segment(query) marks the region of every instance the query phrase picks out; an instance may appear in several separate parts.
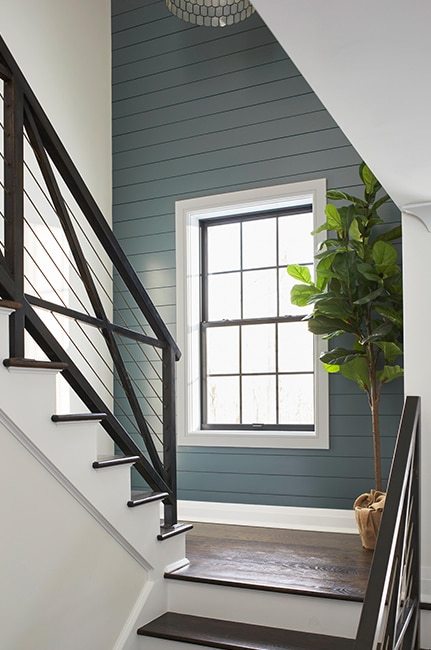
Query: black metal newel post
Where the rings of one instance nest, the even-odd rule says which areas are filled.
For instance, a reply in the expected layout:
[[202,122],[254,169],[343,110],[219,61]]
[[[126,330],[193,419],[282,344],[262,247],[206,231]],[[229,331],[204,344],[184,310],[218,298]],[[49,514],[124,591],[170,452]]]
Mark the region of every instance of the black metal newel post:
[[[24,294],[24,159],[23,146],[24,100],[21,88],[11,77],[4,82],[4,167],[5,199],[4,203],[5,219],[5,260],[15,284],[15,296],[9,296],[13,299],[21,301]],[[24,357],[24,340],[25,318],[23,310],[16,310],[11,317],[10,330],[10,357]]]
[[177,477],[176,448],[176,424],[175,401],[175,352],[173,348],[169,346],[163,350],[163,378],[163,436],[164,464],[167,482],[172,491],[170,497],[164,501],[165,522],[165,526],[174,526],[177,522]]

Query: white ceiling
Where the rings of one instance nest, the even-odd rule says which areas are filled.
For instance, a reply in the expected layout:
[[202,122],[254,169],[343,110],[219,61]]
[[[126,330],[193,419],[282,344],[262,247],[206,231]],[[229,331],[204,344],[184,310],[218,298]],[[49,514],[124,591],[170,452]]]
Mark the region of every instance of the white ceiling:
[[253,0],[253,5],[359,153],[371,168],[398,206],[431,201],[431,0]]

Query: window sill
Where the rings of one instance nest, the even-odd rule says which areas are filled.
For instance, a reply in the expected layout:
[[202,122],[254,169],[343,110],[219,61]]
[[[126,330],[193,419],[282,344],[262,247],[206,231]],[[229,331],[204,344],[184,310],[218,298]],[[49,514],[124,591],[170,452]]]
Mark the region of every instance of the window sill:
[[234,430],[215,430],[207,431],[200,430],[178,435],[178,446],[226,447],[249,448],[301,449],[329,449],[329,437],[326,431],[321,431],[320,434],[315,432],[294,432],[266,431],[263,434],[261,431],[249,430],[240,431]]

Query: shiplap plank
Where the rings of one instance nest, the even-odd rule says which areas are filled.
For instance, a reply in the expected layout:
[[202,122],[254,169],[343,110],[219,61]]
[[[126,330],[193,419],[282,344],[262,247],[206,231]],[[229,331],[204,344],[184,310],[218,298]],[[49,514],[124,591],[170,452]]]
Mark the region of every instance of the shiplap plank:
[[143,95],[135,94],[130,90],[128,95],[114,99],[112,110],[114,119],[139,113],[145,117],[145,113],[154,110],[175,110],[176,117],[181,116],[185,117],[191,111],[202,110],[200,105],[211,102],[214,113],[218,103],[218,110],[225,110],[228,105],[244,106],[253,103],[254,96],[268,94],[269,98],[278,99],[281,95],[295,96],[309,91],[309,87],[292,64],[286,67],[284,75],[280,76],[279,69],[283,66],[273,64],[245,71],[245,73],[237,72],[226,75],[220,75],[209,80],[198,81],[179,88],[174,87]]
[[144,232],[151,235],[174,232],[175,228],[175,224],[174,215],[172,214],[158,215],[154,217],[146,217],[142,216],[134,219],[125,219],[116,223],[116,235],[119,240],[127,239],[140,234]]
[[231,110],[226,104],[217,107],[215,112],[213,103],[207,101],[207,111],[199,114],[192,110],[192,115],[180,107],[174,110],[164,109],[146,112],[144,116],[140,113],[113,120],[113,138],[114,154],[118,151],[125,151],[127,147],[133,148],[141,141],[149,145],[173,141],[222,131],[229,129],[241,128],[245,125],[251,126],[296,116],[303,117],[306,122],[309,113],[324,110],[318,98],[309,91],[296,95],[265,100]]
[[[245,86],[249,81],[246,72],[253,75],[253,83],[263,80],[286,79],[284,78],[299,75],[296,67],[292,64],[290,69],[286,69],[286,64],[280,49],[277,56],[272,54],[270,59],[263,65],[259,56],[260,52],[253,50],[243,53],[239,53],[225,57],[226,61],[219,59],[211,60],[204,63],[186,67],[179,67],[156,75],[152,74],[135,77],[117,84],[115,95],[122,101],[130,97],[140,96],[144,100],[147,95],[174,90],[178,93],[187,84],[188,91],[187,96],[189,100],[191,90],[194,96],[201,96],[202,90],[207,93],[210,82],[216,84],[215,90],[220,87],[221,83],[225,84],[228,76],[227,88]],[[164,101],[162,94],[160,104]],[[224,74],[219,74],[222,69]]]
[[[243,494],[250,490],[256,494],[281,495],[290,494],[300,496],[314,496],[320,494],[335,496],[340,490],[340,482],[339,477],[305,476],[291,476],[287,474],[283,476],[249,475],[222,473],[213,474],[205,471],[189,473],[191,472],[179,473],[180,482],[183,489],[196,489],[196,485],[201,485],[205,490],[225,492],[232,494],[236,492]],[[342,486],[344,494],[360,495],[372,481],[372,463],[369,463],[369,473],[361,478],[356,478],[349,476],[344,476]]]
[[[187,149],[177,156],[169,157],[159,162],[152,162],[121,169],[116,172],[117,188],[127,187],[156,180],[162,178],[182,177],[199,172],[203,169],[208,170],[213,174],[225,169],[227,159],[230,167],[242,166],[252,160],[256,162],[272,160],[280,160],[322,152],[327,156],[329,152],[335,149],[350,148],[346,138],[338,129],[331,128],[309,134],[291,136],[268,141],[263,140],[240,146],[232,146],[226,141],[223,148],[203,153],[190,153]],[[135,157],[131,155],[130,165],[137,161]]]
[[[233,474],[272,476],[308,476],[332,478],[340,475],[341,459],[332,457],[323,458],[319,456],[302,459],[296,456],[282,456],[277,455],[261,457],[260,455],[221,455],[214,452],[200,455],[186,454],[180,454],[178,468],[179,472],[189,473],[200,472],[204,469],[206,473],[220,474],[220,468],[224,473]],[[349,465],[349,475],[353,478],[363,478],[364,466],[369,470],[371,457],[356,458],[354,463],[345,458],[345,468]],[[389,472],[389,459],[385,459],[384,466],[384,473]]]
[[[115,201],[116,224],[126,219],[133,219],[160,214],[164,217],[167,213],[175,214],[175,201],[228,191],[227,186],[213,186],[209,188],[200,188],[193,190],[186,188],[176,188],[177,192],[171,193],[171,186],[169,182],[158,188],[160,193],[156,195],[151,195],[151,184],[149,185],[146,197],[134,202],[130,196],[123,202]],[[245,189],[308,180],[317,178],[326,177],[328,189],[343,188],[352,182],[352,175],[357,173],[357,166],[358,156],[354,164],[340,166],[331,168],[326,167],[305,173],[274,174],[271,179],[257,178],[250,178],[245,182],[236,184],[233,178],[230,183],[229,191],[234,191],[238,189]]]
[[[212,169],[199,169],[198,165],[192,170],[174,175],[167,175],[154,179],[124,186],[117,186],[114,190],[114,205],[127,203],[129,199],[133,202],[150,198],[155,198],[166,190],[166,185],[169,180],[169,190],[179,199],[188,194],[201,190],[201,195],[211,194],[219,190],[226,193],[230,188],[232,183],[232,176],[236,181],[236,186],[247,183],[251,187],[255,187],[258,179],[261,184],[270,185],[276,174],[280,180],[284,177],[284,182],[290,182],[292,176],[296,178],[302,178],[307,174],[315,177],[319,174],[325,176],[325,172],[331,163],[335,166],[354,165],[358,163],[358,156],[349,145],[342,145],[337,148],[309,152],[282,156],[275,158],[260,159],[250,162],[245,153],[242,162],[238,161],[236,165],[227,156],[224,166],[219,166]],[[172,166],[171,171],[176,167]]]
[[133,33],[133,20],[127,29],[123,29],[118,32],[113,31],[113,67],[130,64],[135,61],[158,57],[168,53],[178,52],[200,44],[204,44],[217,51],[220,42],[226,38],[234,40],[242,33],[246,33],[251,46],[259,42],[260,34],[268,31],[257,16],[252,17],[248,22],[231,27],[222,34],[217,30],[197,29],[177,19],[167,12],[167,17],[163,21],[163,27],[164,31],[159,28],[159,34],[157,38],[153,37],[154,32],[147,30],[147,34],[143,34],[143,29],[134,29]]
[[325,151],[343,146],[349,146],[345,137],[334,125],[315,129],[310,133],[294,133],[285,137],[271,138],[265,137],[265,129],[260,132],[255,127],[250,138],[245,139],[238,135],[238,141],[234,134],[229,138],[230,133],[214,134],[208,138],[204,149],[205,153],[199,152],[198,142],[194,138],[191,142],[175,143],[174,147],[168,144],[156,152],[154,147],[150,148],[148,159],[142,164],[142,151],[131,151],[128,157],[122,155],[119,162],[124,166],[115,169],[119,185],[154,179],[162,176],[169,177],[194,170],[200,160],[207,169],[216,169],[222,166],[228,157],[231,166],[242,164],[249,160],[265,160],[271,157],[278,158],[323,150]]
[[249,32],[238,33],[235,38],[219,40],[215,49],[211,42],[205,41],[181,50],[181,57],[179,61],[176,51],[171,51],[161,54],[157,57],[151,56],[149,60],[142,58],[113,68],[113,85],[144,76],[157,76],[175,70],[184,67],[204,68],[210,63],[215,61],[224,63],[228,57],[234,57],[250,55],[246,62],[247,65],[254,57],[259,56],[258,62],[276,60],[285,55],[282,49],[269,32],[260,30],[260,33],[255,33],[256,38],[251,42]]
[[117,151],[115,155],[115,171],[141,164],[144,159],[146,165],[182,156],[201,155],[204,150],[206,152],[244,146],[249,146],[254,143],[265,142],[270,143],[279,139],[281,134],[286,133],[286,139],[314,134],[321,131],[338,130],[334,122],[327,112],[320,110],[309,113],[306,117],[296,115],[266,122],[261,121],[253,124],[232,126],[229,120],[221,122],[219,130],[212,131],[213,125],[209,119],[206,132],[193,135],[186,135],[176,127],[175,132],[175,139],[167,142],[151,144],[147,138],[147,132],[135,134],[133,145],[126,151]]

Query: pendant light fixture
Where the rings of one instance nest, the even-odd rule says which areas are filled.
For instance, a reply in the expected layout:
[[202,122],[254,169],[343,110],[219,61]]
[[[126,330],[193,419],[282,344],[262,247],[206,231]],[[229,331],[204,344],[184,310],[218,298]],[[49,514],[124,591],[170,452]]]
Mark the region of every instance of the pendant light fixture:
[[236,24],[250,17],[255,10],[249,0],[166,0],[166,5],[170,12],[179,18],[193,25],[209,27],[223,27]]

